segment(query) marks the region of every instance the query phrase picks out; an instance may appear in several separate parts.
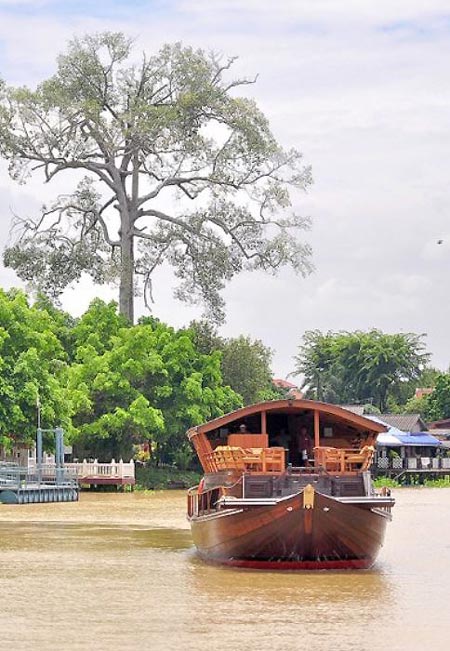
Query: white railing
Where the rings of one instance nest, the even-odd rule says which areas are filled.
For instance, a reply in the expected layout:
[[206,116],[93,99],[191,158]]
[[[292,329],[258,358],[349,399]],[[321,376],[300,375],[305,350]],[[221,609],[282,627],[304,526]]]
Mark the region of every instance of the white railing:
[[[135,464],[133,460],[127,463],[122,460],[117,462],[113,459],[110,463],[101,463],[96,460],[92,461],[83,460],[83,462],[71,463],[65,463],[64,468],[70,475],[79,478],[101,478],[124,479],[135,479]],[[29,459],[29,470],[35,470],[36,463],[34,459]],[[56,466],[47,463],[45,467],[50,471],[50,469],[54,470]]]
[[404,469],[409,470],[443,470],[450,469],[450,457],[427,457],[396,457],[392,458],[384,457],[379,457],[376,462],[376,467],[380,470],[400,470]]

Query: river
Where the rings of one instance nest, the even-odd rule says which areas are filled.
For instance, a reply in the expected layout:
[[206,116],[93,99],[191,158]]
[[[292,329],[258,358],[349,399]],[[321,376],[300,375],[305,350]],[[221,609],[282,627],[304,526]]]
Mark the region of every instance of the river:
[[82,493],[80,503],[12,506],[0,505],[0,649],[22,651],[73,651],[248,650],[364,651],[368,650],[437,651],[450,649],[450,622],[447,609],[450,598],[450,489],[398,489],[393,521],[388,527],[385,545],[374,568],[368,571],[314,572],[268,572],[222,568],[205,564],[195,556],[185,515],[185,496],[183,491],[126,494]]

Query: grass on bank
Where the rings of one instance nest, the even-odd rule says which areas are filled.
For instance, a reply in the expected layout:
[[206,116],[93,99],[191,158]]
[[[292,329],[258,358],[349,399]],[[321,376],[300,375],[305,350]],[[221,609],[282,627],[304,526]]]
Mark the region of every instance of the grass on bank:
[[200,472],[180,470],[175,467],[162,467],[146,466],[136,465],[136,490],[143,490],[181,489],[186,489],[199,483],[201,476]]
[[411,476],[409,483],[403,482],[403,483],[387,477],[380,477],[373,481],[376,488],[381,488],[385,487],[389,488],[432,487],[437,487],[450,488],[450,476],[446,475],[445,477],[438,479],[424,479],[421,481],[419,476]]

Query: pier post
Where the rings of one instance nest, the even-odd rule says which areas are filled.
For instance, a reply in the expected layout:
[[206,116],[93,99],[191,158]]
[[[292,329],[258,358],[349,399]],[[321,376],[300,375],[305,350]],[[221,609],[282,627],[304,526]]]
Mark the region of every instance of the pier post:
[[43,451],[43,445],[42,430],[40,426],[37,428],[36,443],[36,463],[37,475],[38,483],[40,484],[42,480],[42,473]]
[[58,426],[55,430],[55,451],[56,473],[56,483],[59,484],[63,483],[64,477],[64,450],[63,429]]

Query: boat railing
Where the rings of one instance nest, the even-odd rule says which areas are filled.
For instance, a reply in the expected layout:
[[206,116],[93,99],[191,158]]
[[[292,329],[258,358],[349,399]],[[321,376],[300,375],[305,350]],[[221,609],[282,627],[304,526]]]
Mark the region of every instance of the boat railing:
[[243,472],[278,473],[282,473],[285,469],[285,449],[281,447],[272,447],[260,448],[256,447],[248,448],[244,448],[226,445],[216,447],[211,456],[216,470],[235,470]]
[[368,470],[373,460],[375,450],[373,446],[367,446],[360,449],[346,448],[338,448],[322,446],[314,448],[314,460],[316,465],[328,472],[343,474],[344,473],[353,473]]
[[222,493],[221,487],[210,488],[212,489],[203,490],[202,483],[188,490],[188,506],[187,511],[189,517],[204,515],[211,512],[214,508]]

